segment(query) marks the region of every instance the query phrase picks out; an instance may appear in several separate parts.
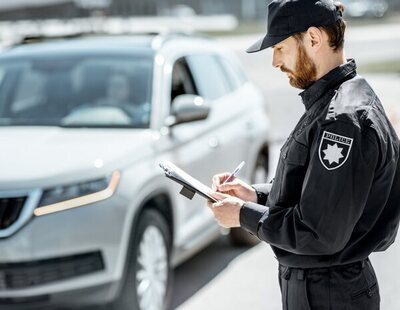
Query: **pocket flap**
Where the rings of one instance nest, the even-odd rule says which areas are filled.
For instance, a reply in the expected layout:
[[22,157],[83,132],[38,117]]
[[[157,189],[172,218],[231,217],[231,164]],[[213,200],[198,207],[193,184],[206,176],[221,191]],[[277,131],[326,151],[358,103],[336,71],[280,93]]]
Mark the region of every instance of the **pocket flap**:
[[288,164],[301,165],[301,166],[305,165],[306,162],[308,157],[308,147],[300,143],[293,139],[291,144],[290,144],[287,152],[286,159],[285,159]]

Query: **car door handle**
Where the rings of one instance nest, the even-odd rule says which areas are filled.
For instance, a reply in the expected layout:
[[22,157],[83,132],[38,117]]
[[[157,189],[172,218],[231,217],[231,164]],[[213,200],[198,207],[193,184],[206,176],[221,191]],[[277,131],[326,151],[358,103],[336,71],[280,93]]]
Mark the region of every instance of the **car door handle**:
[[218,138],[214,137],[212,137],[208,140],[208,144],[210,148],[218,148],[219,146],[219,142]]

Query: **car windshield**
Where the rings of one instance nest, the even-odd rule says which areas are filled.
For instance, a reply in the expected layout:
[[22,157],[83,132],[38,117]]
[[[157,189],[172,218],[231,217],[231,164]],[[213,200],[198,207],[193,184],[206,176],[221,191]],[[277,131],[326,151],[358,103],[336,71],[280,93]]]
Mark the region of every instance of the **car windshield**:
[[153,61],[151,55],[122,56],[118,55],[87,55],[85,56],[54,56],[23,58],[11,58],[0,60],[0,126],[51,126],[74,127],[112,127],[149,128]]

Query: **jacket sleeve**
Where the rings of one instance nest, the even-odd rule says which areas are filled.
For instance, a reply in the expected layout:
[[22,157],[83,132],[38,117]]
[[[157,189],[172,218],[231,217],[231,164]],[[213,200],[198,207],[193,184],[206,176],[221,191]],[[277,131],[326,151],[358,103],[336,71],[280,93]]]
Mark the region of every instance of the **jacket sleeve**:
[[257,204],[264,205],[266,205],[267,199],[272,186],[272,180],[270,183],[262,184],[254,184],[251,186],[255,189],[257,196]]
[[271,182],[263,184],[254,184],[251,186],[255,189],[257,196],[257,203],[250,202],[246,202],[242,207],[240,213],[241,227],[246,228],[252,235],[257,235],[257,231],[258,223],[260,219],[263,215],[268,214],[268,207],[266,207],[266,203],[273,183],[273,179]]
[[[270,198],[265,207],[258,205],[246,203],[241,210],[241,215],[253,214],[253,219],[249,221],[245,218],[240,220],[245,229],[255,234],[261,239],[279,248],[296,254],[307,255],[328,255],[338,252],[343,249],[348,241],[355,226],[362,213],[368,197],[373,180],[376,166],[379,160],[378,139],[371,129],[362,130],[359,126],[349,121],[335,121],[323,126],[321,124],[315,131],[314,137],[309,143],[309,160],[302,187],[299,203],[294,205],[273,204]],[[331,140],[324,139],[326,132],[332,133],[338,137],[344,137],[353,141],[349,149]],[[258,222],[254,218],[254,211],[258,213]],[[273,186],[282,186],[282,184],[276,184],[276,180]]]

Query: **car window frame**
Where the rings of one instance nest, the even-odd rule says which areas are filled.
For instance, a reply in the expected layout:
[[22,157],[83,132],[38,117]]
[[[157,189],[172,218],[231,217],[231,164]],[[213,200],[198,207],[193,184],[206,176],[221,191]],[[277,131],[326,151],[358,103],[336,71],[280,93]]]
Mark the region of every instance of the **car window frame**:
[[192,93],[186,92],[182,94],[186,94],[199,95],[198,88],[191,69],[186,58],[190,55],[184,55],[177,58],[172,62],[172,66],[170,80],[170,84],[168,89],[169,91],[169,98],[170,106],[172,106],[172,103],[175,98],[180,95],[177,95],[173,97],[172,96],[173,78],[175,66],[179,63],[181,63],[178,65],[183,67],[187,79],[188,77],[192,88]]
[[[203,51],[205,52],[200,52],[192,53],[189,55],[187,55],[188,58],[192,57],[207,56],[213,59],[215,63],[215,67],[219,70],[223,77],[224,82],[226,87],[226,91],[223,94],[216,98],[208,98],[202,94],[198,86],[197,86],[198,92],[198,94],[208,101],[212,103],[213,102],[219,100],[224,97],[233,93],[232,87],[230,82],[226,75],[227,75],[227,73],[224,69],[218,58],[219,57],[221,57],[221,55],[215,51]],[[196,81],[196,76],[192,73],[195,85],[196,85],[200,84],[198,83],[200,82]],[[192,72],[195,71],[191,66],[190,61],[188,61],[189,68]]]
[[[229,78],[228,79],[230,84],[231,84],[233,92],[239,89],[245,84],[249,81],[248,80],[245,74],[241,68],[240,67],[238,63],[229,57],[225,57],[221,55],[217,55],[217,60],[222,69],[226,74]],[[230,69],[227,68],[229,67]]]

